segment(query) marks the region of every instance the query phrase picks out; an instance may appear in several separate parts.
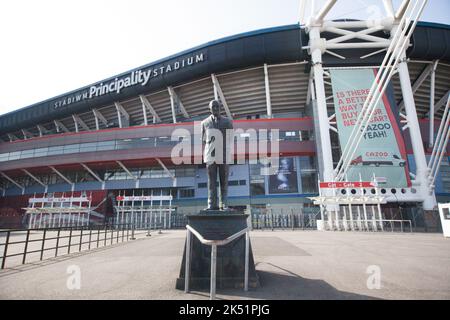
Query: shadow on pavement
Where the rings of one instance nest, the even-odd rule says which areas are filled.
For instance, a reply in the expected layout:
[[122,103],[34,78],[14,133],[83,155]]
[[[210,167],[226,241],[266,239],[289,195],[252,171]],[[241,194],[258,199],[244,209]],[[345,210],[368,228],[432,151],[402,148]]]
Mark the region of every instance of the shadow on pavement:
[[[310,279],[304,278],[286,269],[284,269],[271,263],[267,263],[273,267],[279,269],[286,274],[257,270],[261,286],[258,288],[250,288],[248,292],[243,291],[243,289],[218,289],[216,293],[218,300],[226,300],[228,297],[222,297],[227,295],[231,299],[242,299],[289,300],[380,300],[379,298],[342,291],[338,290],[323,280]],[[205,290],[197,290],[190,293],[192,294],[204,297],[209,297],[209,291]]]

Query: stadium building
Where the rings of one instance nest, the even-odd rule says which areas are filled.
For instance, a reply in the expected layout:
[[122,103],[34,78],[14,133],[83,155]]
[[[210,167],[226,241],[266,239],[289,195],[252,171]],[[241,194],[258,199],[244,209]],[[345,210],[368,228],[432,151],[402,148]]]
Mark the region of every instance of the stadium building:
[[[354,36],[359,30],[369,30],[356,21],[343,20],[321,25],[319,32],[300,25],[290,25],[249,32],[213,41],[61,95],[0,116],[0,227],[32,227],[30,215],[39,215],[45,226],[55,226],[53,214],[83,212],[84,223],[100,223],[116,221],[125,205],[138,212],[153,196],[173,208],[172,219],[206,207],[207,179],[204,164],[175,164],[171,152],[178,141],[172,141],[171,136],[175,129],[185,129],[194,134],[194,122],[202,120],[209,115],[208,102],[215,98],[221,100],[223,114],[233,119],[235,129],[278,130],[279,152],[275,155],[286,174],[280,179],[279,174],[261,174],[262,163],[247,160],[242,164],[231,165],[229,177],[229,206],[248,210],[254,218],[269,215],[290,216],[288,223],[277,221],[277,226],[287,226],[295,222],[296,226],[315,227],[315,220],[320,218],[320,209],[310,198],[319,195],[318,181],[329,181],[329,168],[337,165],[341,155],[340,137],[336,126],[337,82],[338,71],[376,70],[381,64],[393,33],[390,24],[373,28],[362,36]],[[381,206],[382,219],[412,220],[415,230],[432,230],[437,214],[426,215],[432,208],[423,195],[422,185],[415,183],[418,169],[423,169],[423,159],[430,158],[446,105],[450,87],[450,26],[418,22],[404,58],[400,63],[404,69],[393,76],[386,98],[391,126],[397,126],[396,140],[404,145],[404,155],[388,154],[386,162],[378,162],[366,154],[355,155],[351,165],[381,168],[391,166],[406,172],[405,185],[389,180],[389,174],[376,173],[377,191],[387,199]],[[450,200],[449,148],[446,148],[431,194],[438,202]],[[246,151],[247,157],[256,141],[250,137]],[[376,145],[372,151],[383,153],[386,146]],[[349,198],[361,190],[346,190]],[[320,41],[325,46],[319,51],[315,50]],[[373,187],[361,191],[371,194]]]

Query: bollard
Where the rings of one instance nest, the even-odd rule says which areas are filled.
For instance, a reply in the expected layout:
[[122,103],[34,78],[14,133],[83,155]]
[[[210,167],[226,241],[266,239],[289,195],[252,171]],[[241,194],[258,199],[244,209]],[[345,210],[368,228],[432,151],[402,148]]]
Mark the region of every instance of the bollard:
[[151,225],[149,221],[147,224],[147,235],[145,236],[150,237],[151,236],[150,229],[151,229]]
[[131,232],[132,232],[130,240],[135,240],[136,238],[134,236],[134,225],[132,225],[131,228]]

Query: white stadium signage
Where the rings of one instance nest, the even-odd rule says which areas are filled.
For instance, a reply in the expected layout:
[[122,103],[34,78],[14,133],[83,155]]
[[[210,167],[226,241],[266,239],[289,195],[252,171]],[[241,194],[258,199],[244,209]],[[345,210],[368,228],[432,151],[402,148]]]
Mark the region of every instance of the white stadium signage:
[[197,53],[185,58],[177,60],[173,62],[156,67],[156,66],[145,69],[141,69],[133,71],[123,77],[116,77],[115,79],[105,83],[96,84],[91,86],[83,92],[80,92],[66,96],[53,104],[55,109],[88,99],[90,99],[112,93],[119,94],[122,89],[138,85],[146,86],[150,83],[151,79],[159,77],[165,74],[179,70],[189,66],[203,62],[207,59],[205,53]]

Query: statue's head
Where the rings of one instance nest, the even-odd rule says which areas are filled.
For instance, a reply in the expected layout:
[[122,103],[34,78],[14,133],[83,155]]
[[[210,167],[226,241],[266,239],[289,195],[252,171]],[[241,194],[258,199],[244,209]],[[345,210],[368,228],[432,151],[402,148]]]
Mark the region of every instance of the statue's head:
[[217,100],[211,100],[209,104],[210,111],[215,117],[219,117],[220,115],[220,102]]

